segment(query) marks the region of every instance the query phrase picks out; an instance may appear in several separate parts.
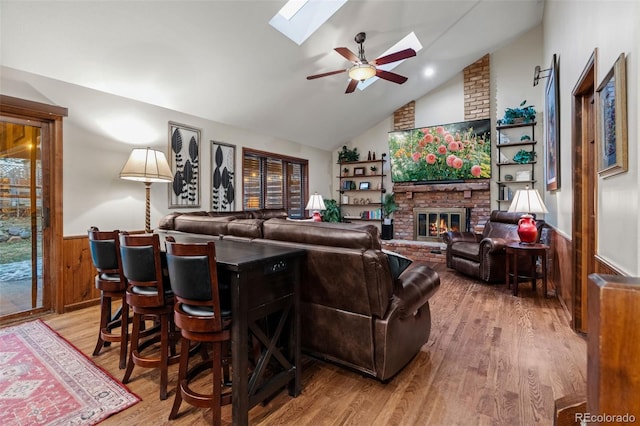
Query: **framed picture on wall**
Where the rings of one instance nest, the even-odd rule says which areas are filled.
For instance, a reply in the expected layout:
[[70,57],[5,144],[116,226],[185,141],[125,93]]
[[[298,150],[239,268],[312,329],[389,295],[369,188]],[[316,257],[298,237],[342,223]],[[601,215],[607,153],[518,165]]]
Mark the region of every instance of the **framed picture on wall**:
[[235,211],[235,145],[226,144],[221,142],[211,141],[211,167],[212,175],[211,198],[211,210],[220,212]]
[[169,122],[169,162],[174,178],[173,182],[169,187],[169,208],[186,207],[200,207],[200,148],[201,130],[196,128],[173,122]]
[[611,70],[606,75],[596,91],[597,97],[596,115],[598,132],[597,131],[599,164],[598,171],[600,176],[606,177],[628,171],[628,155],[626,89],[626,61],[624,53],[619,56]]
[[545,120],[545,180],[547,190],[551,191],[560,189],[560,132],[559,125],[560,121],[559,112],[559,75],[556,55],[554,54],[552,58],[549,75],[547,82],[545,93],[545,112],[544,116]]

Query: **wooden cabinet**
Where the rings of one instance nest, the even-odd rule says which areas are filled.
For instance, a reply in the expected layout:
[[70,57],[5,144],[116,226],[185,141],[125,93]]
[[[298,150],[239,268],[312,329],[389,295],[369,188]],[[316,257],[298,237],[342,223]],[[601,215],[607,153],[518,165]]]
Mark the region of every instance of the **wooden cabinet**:
[[496,159],[498,194],[497,200],[499,204],[499,210],[507,210],[517,189],[524,189],[526,185],[533,189],[536,183],[535,172],[535,166],[537,162],[535,131],[536,121],[527,123],[503,125],[497,125],[497,154]]
[[350,162],[340,162],[339,191],[339,203],[344,221],[358,220],[382,222],[382,198],[385,192],[383,167],[386,161],[386,153],[382,153],[381,159]]

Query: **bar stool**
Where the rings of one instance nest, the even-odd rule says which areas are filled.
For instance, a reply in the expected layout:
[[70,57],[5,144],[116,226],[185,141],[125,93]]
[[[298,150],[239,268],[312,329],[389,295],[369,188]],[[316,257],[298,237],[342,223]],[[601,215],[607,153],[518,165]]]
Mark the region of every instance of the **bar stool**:
[[[160,372],[160,400],[167,399],[168,366],[178,362],[179,358],[176,352],[176,344],[180,334],[176,332],[173,313],[174,298],[168,278],[163,271],[158,234],[143,234],[131,235],[121,232],[119,237],[122,267],[122,271],[127,283],[126,300],[133,312],[133,322],[128,360],[123,382],[128,383],[135,365],[145,368],[158,368]],[[153,320],[155,325],[147,329],[142,329],[145,320]],[[160,355],[150,353],[160,343]]]
[[[169,416],[170,421],[177,417],[182,400],[197,407],[212,408],[213,425],[221,425],[221,406],[231,404],[231,388],[224,383],[229,384],[229,367],[228,363],[231,335],[231,324],[230,295],[221,293],[218,283],[215,246],[214,242],[195,244],[180,244],[168,241],[166,245],[167,264],[176,302],[174,310],[176,324],[180,329],[182,337],[180,355],[179,377],[173,406]],[[212,359],[205,358],[189,368],[189,349],[193,343],[209,344],[213,346]],[[204,394],[194,391],[190,386],[190,382],[204,372],[212,369],[212,394]]]
[[[121,272],[118,259],[119,255],[119,231],[101,231],[96,227],[92,227],[88,230],[89,244],[93,264],[97,271],[95,278],[95,286],[100,292],[101,299],[100,320],[98,339],[93,353],[94,357],[99,354],[102,348],[110,346],[111,342],[120,342],[120,350],[119,369],[125,369],[127,354],[128,328],[128,306],[126,300],[126,284]],[[112,300],[119,300],[122,304],[114,314],[112,311]],[[113,329],[121,328],[119,333],[114,333]]]

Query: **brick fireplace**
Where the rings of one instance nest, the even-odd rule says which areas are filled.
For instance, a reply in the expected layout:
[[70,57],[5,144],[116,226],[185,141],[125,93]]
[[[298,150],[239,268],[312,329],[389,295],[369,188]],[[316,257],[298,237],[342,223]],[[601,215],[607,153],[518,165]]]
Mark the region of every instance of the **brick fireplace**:
[[[437,263],[444,263],[445,259],[444,246],[441,235],[425,239],[419,238],[416,234],[416,228],[420,226],[420,215],[413,213],[426,211],[439,214],[446,212],[464,212],[465,217],[459,225],[462,231],[467,230],[475,231],[488,220],[491,212],[490,187],[490,180],[454,183],[421,185],[413,184],[394,184],[393,191],[399,208],[394,214],[394,231],[393,240],[382,242],[386,249],[396,251],[416,260],[424,260]],[[451,218],[448,225],[452,225]]]
[[414,240],[419,241],[429,241],[440,242],[444,234],[450,231],[460,232],[469,230],[469,224],[467,220],[467,215],[470,210],[469,208],[428,208],[413,208]]
[[[395,184],[393,190],[399,208],[394,214],[394,239],[411,240],[417,241],[415,234],[416,224],[414,220],[414,209],[430,210],[439,212],[450,211],[457,211],[464,208],[469,218],[465,218],[464,231],[468,222],[471,231],[484,222],[490,217],[491,207],[489,181],[488,181],[423,185],[401,184]],[[430,240],[440,242],[442,238]]]

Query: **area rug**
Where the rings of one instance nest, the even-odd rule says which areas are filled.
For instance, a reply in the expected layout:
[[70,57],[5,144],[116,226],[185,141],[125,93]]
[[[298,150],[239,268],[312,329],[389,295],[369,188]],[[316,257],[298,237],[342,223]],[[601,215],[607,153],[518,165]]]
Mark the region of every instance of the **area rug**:
[[6,426],[29,425],[92,425],[137,403],[140,399],[126,388],[43,322],[36,320],[19,325],[0,329],[0,425]]

